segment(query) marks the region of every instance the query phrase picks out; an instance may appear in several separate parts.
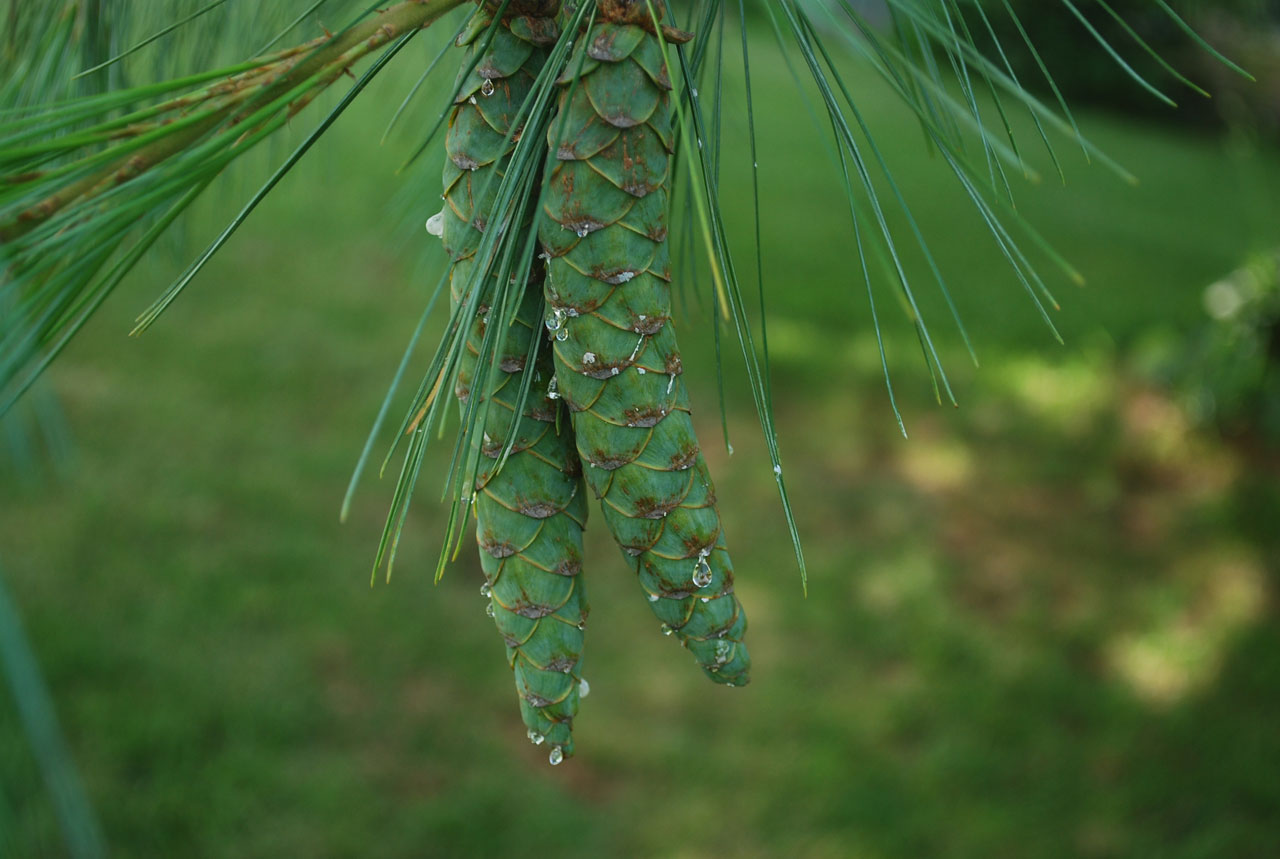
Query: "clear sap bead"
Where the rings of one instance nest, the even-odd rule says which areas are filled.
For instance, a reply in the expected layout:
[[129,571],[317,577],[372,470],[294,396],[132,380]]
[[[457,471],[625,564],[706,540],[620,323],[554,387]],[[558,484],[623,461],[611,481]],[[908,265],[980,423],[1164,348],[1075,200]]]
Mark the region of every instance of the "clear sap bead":
[[492,595],[492,588],[489,582],[486,582],[481,585],[480,589],[480,593],[483,597],[488,598]]
[[559,342],[564,342],[568,337],[568,331],[566,327],[562,327],[555,332],[555,339]]
[[486,604],[485,611],[486,615],[492,618],[495,617],[495,610],[492,602],[488,602],[490,603]]
[[590,693],[590,683],[583,677],[579,682],[579,694],[581,698],[587,697]]
[[661,625],[660,630],[664,636],[669,636],[673,634],[674,630],[669,624],[665,623]]
[[558,766],[564,759],[564,754],[562,748],[559,746],[552,746],[548,759],[551,766]]
[[589,234],[590,230],[587,226],[579,226],[575,231],[576,235],[580,238],[585,237]]
[[494,84],[487,78],[482,84],[480,91],[483,96],[486,97],[492,96],[495,90]]
[[713,578],[713,574],[710,566],[705,556],[699,556],[694,568],[692,576],[692,583],[699,588],[703,588],[711,584]]
[[527,734],[529,740],[535,745],[539,745],[544,742],[545,738],[542,734],[532,729],[530,729]]
[[560,395],[558,392],[558,377],[554,374],[549,381],[546,395],[547,399],[554,400],[558,399]]
[[656,602],[660,599],[659,595],[655,594],[648,594],[648,601],[652,603],[652,602]]

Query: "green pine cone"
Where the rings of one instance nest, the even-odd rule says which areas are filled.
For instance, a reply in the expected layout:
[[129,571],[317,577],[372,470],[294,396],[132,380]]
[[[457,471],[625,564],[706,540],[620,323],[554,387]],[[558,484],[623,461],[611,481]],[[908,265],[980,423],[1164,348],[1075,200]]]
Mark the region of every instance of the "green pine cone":
[[[594,25],[563,73],[558,116],[551,121],[550,151],[556,160],[544,196],[539,236],[549,260],[545,288],[548,327],[554,331],[558,390],[571,410],[576,441],[589,485],[601,501],[606,522],[632,565],[665,632],[674,632],[715,682],[740,686],[749,680],[749,655],[742,640],[747,620],[733,592],[733,574],[710,477],[695,436],[671,314],[670,271],[667,239],[669,158],[673,148],[669,78],[658,39],[639,25],[605,22]],[[603,17],[622,2],[601,3]]]
[[[523,408],[517,411],[532,336],[545,336],[541,325],[541,272],[536,264],[515,319],[497,347],[498,373],[483,396],[489,398],[481,449],[484,456],[474,489],[477,536],[486,582],[481,591],[492,599],[488,608],[506,644],[525,723],[533,743],[549,743],[552,764],[573,755],[572,723],[582,690],[581,659],[587,605],[582,580],[582,532],[587,514],[581,472],[569,422],[547,392],[554,372],[550,350],[544,342]],[[461,88],[446,138],[442,240],[452,257],[451,292],[455,307],[464,300],[486,216],[514,144],[503,141],[556,33],[548,18],[513,18],[503,22],[489,48]],[[470,327],[455,392],[464,405],[469,401],[489,310],[482,300]],[[491,17],[482,11],[459,43],[471,45],[462,67],[465,72]],[[512,438],[510,454],[499,472],[499,457]]]

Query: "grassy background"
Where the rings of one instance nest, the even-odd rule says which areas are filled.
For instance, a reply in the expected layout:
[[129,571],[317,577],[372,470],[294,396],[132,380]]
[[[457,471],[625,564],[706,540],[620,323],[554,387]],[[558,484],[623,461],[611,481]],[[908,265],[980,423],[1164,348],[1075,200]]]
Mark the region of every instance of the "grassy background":
[[[763,50],[758,56],[770,334],[785,467],[809,556],[809,598],[803,597],[748,394],[730,361],[727,416],[736,452],[730,459],[719,438],[712,335],[696,301],[680,323],[698,421],[734,549],[757,668],[748,689],[714,688],[658,628],[596,516],[589,530],[592,692],[577,723],[579,757],[555,770],[523,738],[501,643],[483,612],[478,565],[468,554],[433,588],[430,578],[443,520],[428,465],[393,582],[370,589],[367,577],[390,481],[367,483],[345,528],[336,511],[357,452],[436,272],[395,230],[393,158],[371,144],[405,81],[380,86],[263,208],[155,330],[137,341],[122,336],[175,264],[159,260],[121,289],[52,374],[77,442],[65,475],[39,486],[0,481],[0,544],[9,577],[109,840],[120,856],[725,855],[750,856],[1243,856],[1278,852],[1280,656],[1275,597],[1280,507],[1276,457],[1227,444],[1191,426],[1176,402],[1129,370],[1135,350],[1152,335],[1179,336],[1200,321],[1202,287],[1278,239],[1280,158],[1237,140],[1184,137],[1111,118],[1082,116],[1088,134],[1142,177],[1135,191],[1061,146],[1071,183],[1017,188],[1020,207],[1090,278],[1084,290],[1057,282],[1066,347],[1056,346],[913,123],[865,76],[855,81],[970,325],[984,366],[968,365],[935,297],[924,300],[963,408],[937,407],[914,340],[887,290],[879,294],[898,394],[911,439],[902,440],[888,406],[842,195],[782,64]],[[10,815],[5,844],[16,856],[59,855],[58,829],[8,699],[0,707],[0,782]],[[726,203],[737,235],[750,236],[740,119],[727,117]],[[931,294],[918,253],[910,254],[921,292]]]

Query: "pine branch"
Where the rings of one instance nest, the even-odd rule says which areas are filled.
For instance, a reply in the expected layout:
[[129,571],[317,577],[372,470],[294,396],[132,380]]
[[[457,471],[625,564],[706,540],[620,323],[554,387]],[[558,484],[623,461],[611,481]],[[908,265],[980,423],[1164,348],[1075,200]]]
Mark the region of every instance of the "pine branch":
[[[361,60],[394,45],[370,71],[374,75],[405,40],[466,0],[406,0],[360,20],[339,32],[228,69],[121,91],[58,102],[33,113],[0,112],[0,309],[0,415],[12,405],[159,236],[227,166],[279,129]],[[182,287],[212,254],[205,254],[182,279]],[[168,100],[139,108],[160,95]],[[350,97],[362,90],[367,80],[358,83]],[[117,261],[99,274],[119,250]],[[138,225],[155,225],[139,234]],[[320,132],[337,116],[332,112]]]

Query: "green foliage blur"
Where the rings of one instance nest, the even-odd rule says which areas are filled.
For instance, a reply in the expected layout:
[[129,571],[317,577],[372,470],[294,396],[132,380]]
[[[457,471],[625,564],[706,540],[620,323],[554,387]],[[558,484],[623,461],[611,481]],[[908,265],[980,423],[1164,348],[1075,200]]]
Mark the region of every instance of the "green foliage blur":
[[1208,286],[1203,294],[1208,320],[1188,345],[1185,338],[1158,335],[1137,352],[1140,361],[1151,368],[1153,376],[1181,394],[1187,413],[1197,422],[1232,436],[1280,448],[1280,253],[1259,254],[1236,271]]
[[[954,291],[982,363],[970,364],[918,253],[908,260],[961,407],[939,407],[912,328],[886,283],[876,284],[889,362],[910,439],[901,438],[889,404],[838,175],[769,40],[752,45],[760,130],[768,332],[783,460],[811,566],[807,599],[802,592],[747,388],[730,344],[724,352],[730,457],[721,436],[708,282],[695,277],[677,318],[700,436],[715,477],[750,626],[755,678],[747,689],[715,688],[657,626],[596,513],[588,529],[588,697],[576,727],[578,757],[555,769],[524,737],[503,645],[485,614],[470,544],[439,585],[431,583],[445,512],[432,495],[448,446],[427,463],[392,582],[368,583],[391,477],[365,483],[345,527],[336,524],[344,487],[390,376],[443,265],[420,224],[438,208],[437,188],[405,200],[398,153],[376,142],[417,69],[377,83],[146,337],[127,339],[133,319],[254,186],[229,186],[190,226],[185,248],[138,270],[50,373],[77,447],[63,474],[36,485],[0,472],[0,553],[76,759],[115,855],[135,857],[424,856],[1170,857],[1277,856],[1280,735],[1280,581],[1280,461],[1198,423],[1176,390],[1135,369],[1135,354],[1153,336],[1191,347],[1205,322],[1204,289],[1280,242],[1280,158],[1274,150],[1080,110],[1083,130],[1143,179],[1132,189],[1059,144],[1070,184],[1014,184],[1018,207],[1089,277],[1083,289],[1054,279],[1066,347],[1056,344],[942,165],[923,146],[919,126],[868,73],[854,77],[859,97]],[[11,701],[0,699],[0,856],[63,856],[54,814]],[[721,187],[739,253],[750,250],[751,208],[745,147],[726,147]],[[725,139],[744,140],[744,117],[725,112]],[[403,205],[414,213],[411,235],[395,229]]]
[[[1099,46],[1095,37],[1065,3],[1036,0],[1008,0],[1062,92],[1073,105],[1093,105],[1158,122],[1217,128],[1245,126],[1274,141],[1280,136],[1280,2],[1270,0],[1172,0],[1169,4],[1221,52],[1258,78],[1254,83],[1235,75],[1188,40],[1182,30],[1152,0],[1110,0],[1105,4],[1073,1],[1074,9],[1144,78],[1176,101],[1181,109],[1172,112],[1131,79],[1123,76]],[[1000,14],[1006,0],[981,0],[994,11],[991,16],[1001,43],[1010,47],[1009,55],[1022,82],[1048,95],[1049,85],[1030,54],[1021,48],[1022,35],[1008,17]],[[1208,99],[1186,87],[1135,41],[1132,34],[1108,12],[1106,6],[1121,16],[1137,35],[1173,67],[1213,95]]]

